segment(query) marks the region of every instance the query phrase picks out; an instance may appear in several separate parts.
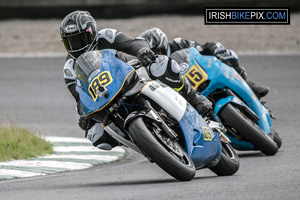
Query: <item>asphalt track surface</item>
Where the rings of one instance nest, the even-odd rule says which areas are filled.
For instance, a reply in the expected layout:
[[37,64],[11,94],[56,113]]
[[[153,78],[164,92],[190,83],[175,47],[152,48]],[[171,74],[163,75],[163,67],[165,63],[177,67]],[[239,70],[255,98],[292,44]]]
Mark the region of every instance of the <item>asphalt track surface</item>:
[[[274,122],[274,126],[283,139],[283,145],[276,155],[268,157],[256,152],[240,152],[240,169],[235,175],[226,177],[218,177],[207,169],[199,170],[193,180],[188,182],[180,182],[175,180],[155,165],[150,163],[140,155],[129,151],[127,158],[115,163],[93,167],[86,170],[80,170],[30,178],[26,178],[0,181],[0,199],[6,200],[17,199],[32,200],[41,199],[45,200],[60,199],[115,199],[237,199],[265,199],[269,200],[282,199],[300,199],[300,156],[299,152],[300,142],[299,126],[300,78],[300,59],[299,55],[282,56],[272,55],[265,56],[243,55],[240,60],[241,64],[245,66],[249,76],[252,81],[270,86],[271,90],[265,99],[277,118]],[[75,102],[67,90],[63,80],[62,66],[65,58],[59,57],[57,58],[0,58],[0,65],[0,108],[0,115],[3,121],[13,121],[20,126],[24,126],[37,131],[42,135],[72,137],[83,137],[83,133],[77,126],[77,116],[74,109]]]

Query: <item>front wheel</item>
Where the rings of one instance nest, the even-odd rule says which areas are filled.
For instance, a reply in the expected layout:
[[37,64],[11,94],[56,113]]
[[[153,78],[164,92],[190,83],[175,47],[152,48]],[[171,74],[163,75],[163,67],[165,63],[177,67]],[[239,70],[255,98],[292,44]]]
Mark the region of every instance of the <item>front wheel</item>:
[[167,138],[162,134],[158,131],[157,126],[152,125],[147,123],[149,130],[147,127],[141,116],[137,118],[132,120],[128,127],[128,129],[132,138],[135,142],[138,148],[153,161],[165,171],[172,176],[177,179],[181,181],[188,181],[194,178],[196,172],[195,167],[193,162],[190,158],[178,143]]
[[278,147],[279,150],[282,144],[282,139],[279,135],[275,130],[272,130],[271,134],[271,138],[275,141]]
[[221,158],[218,164],[210,169],[212,171],[219,176],[226,176],[235,174],[238,170],[240,165],[239,158],[237,154],[233,148],[230,143],[223,143],[222,141],[222,149]]
[[223,121],[229,128],[231,127],[240,135],[241,135],[244,140],[249,142],[253,144],[255,148],[259,150],[266,155],[274,155],[278,152],[278,147],[276,143],[267,135],[260,128],[257,124],[252,121],[240,111],[240,110],[229,103],[224,106],[220,112],[220,115],[223,120]]

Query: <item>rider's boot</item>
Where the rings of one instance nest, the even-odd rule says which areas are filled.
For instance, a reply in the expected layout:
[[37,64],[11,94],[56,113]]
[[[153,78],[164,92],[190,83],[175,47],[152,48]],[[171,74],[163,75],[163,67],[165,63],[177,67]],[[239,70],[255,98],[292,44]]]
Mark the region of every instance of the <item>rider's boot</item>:
[[187,78],[183,78],[182,81],[182,86],[179,91],[178,89],[177,91],[196,109],[198,113],[202,115],[206,113],[211,110],[212,106],[212,102],[210,102],[207,98],[196,91],[191,85]]
[[269,87],[265,86],[259,85],[251,81],[247,80],[247,75],[244,67],[243,67],[239,65],[235,66],[234,67],[234,68],[248,84],[255,94],[259,99],[267,95],[269,91]]
[[87,135],[88,139],[92,142],[93,146],[94,146],[102,150],[110,150],[114,147],[119,146],[119,143],[113,138],[105,131],[104,130],[102,124],[99,123],[95,123],[95,125],[91,127],[88,131]]
[[246,81],[255,94],[259,99],[267,95],[269,91],[269,87],[265,86],[258,85],[251,81],[246,80]]

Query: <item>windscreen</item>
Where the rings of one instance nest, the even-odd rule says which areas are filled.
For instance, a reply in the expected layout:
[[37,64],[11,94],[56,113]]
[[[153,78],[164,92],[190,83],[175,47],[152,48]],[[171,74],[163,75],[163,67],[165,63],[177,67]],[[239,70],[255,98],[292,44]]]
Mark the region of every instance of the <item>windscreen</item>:
[[75,63],[74,69],[76,74],[76,78],[80,79],[86,83],[89,83],[89,78],[93,72],[99,71],[101,69],[102,55],[101,57],[102,52],[100,51],[91,51],[87,52],[78,57]]

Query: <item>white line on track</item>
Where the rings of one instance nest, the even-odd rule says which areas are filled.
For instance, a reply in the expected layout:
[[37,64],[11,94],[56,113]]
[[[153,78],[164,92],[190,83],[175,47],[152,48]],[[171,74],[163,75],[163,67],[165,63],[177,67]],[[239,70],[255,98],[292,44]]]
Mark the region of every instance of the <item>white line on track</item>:
[[91,142],[86,138],[79,138],[65,137],[61,137],[47,136],[45,139],[50,142],[54,143],[55,142],[67,142],[74,143],[72,142],[77,143],[86,143],[91,144]]
[[46,174],[40,173],[31,172],[16,170],[4,169],[0,169],[0,177],[3,176],[18,177],[26,177],[39,176],[44,175]]
[[[104,151],[96,148],[92,146],[88,147],[90,146],[70,146],[72,147],[59,146],[55,147],[55,145],[53,148],[55,152],[106,152],[108,151]],[[120,148],[116,148],[112,151],[115,152],[123,152],[124,150]]]
[[82,163],[68,162],[50,161],[46,160],[46,161],[33,160],[18,160],[14,161],[2,163],[1,162],[0,166],[6,166],[25,167],[44,167],[63,168],[72,170],[89,168],[90,167],[93,165],[89,164]]
[[109,161],[118,159],[118,156],[102,155],[50,155],[43,158],[52,159],[70,159],[87,160],[94,160],[105,161]]

